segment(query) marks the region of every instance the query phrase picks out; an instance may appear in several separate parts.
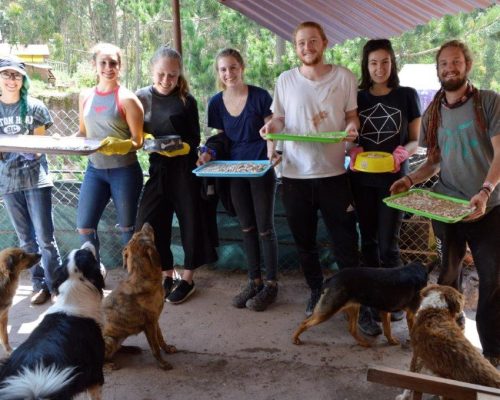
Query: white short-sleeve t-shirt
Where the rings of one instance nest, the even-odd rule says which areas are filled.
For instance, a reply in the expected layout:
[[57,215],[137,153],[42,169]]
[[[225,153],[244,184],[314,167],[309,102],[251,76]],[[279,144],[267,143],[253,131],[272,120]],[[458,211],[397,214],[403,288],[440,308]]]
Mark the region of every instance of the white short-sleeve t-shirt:
[[[277,80],[272,107],[274,117],[284,117],[285,127],[283,131],[289,134],[305,134],[311,132],[321,132],[342,131],[346,128],[345,113],[357,109],[357,85],[355,75],[347,69],[336,65],[332,65],[332,70],[318,80],[312,81],[303,76],[297,68],[282,73]],[[285,177],[302,179],[327,177],[344,174],[345,142],[333,144],[287,141],[282,144],[283,156],[282,175]]]

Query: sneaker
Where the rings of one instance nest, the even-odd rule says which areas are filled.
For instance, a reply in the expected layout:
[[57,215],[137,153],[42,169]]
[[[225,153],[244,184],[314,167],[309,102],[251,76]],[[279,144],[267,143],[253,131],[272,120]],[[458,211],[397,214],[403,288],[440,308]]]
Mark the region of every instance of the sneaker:
[[185,280],[182,279],[175,289],[171,292],[167,298],[167,302],[174,304],[180,304],[186,300],[195,292],[195,288],[194,281],[190,284]]
[[310,317],[313,313],[314,309],[319,300],[321,296],[321,289],[313,289],[312,288],[310,297],[305,313],[307,317]]
[[37,292],[31,297],[31,304],[34,305],[40,305],[46,303],[51,297],[50,292],[46,289],[42,289]]
[[266,282],[263,288],[253,297],[249,299],[246,303],[246,308],[250,309],[254,311],[263,311],[271,304],[275,301],[277,296],[278,290],[278,286],[276,282]]
[[232,305],[237,308],[244,308],[247,302],[260,292],[264,286],[263,284],[257,285],[254,280],[249,280],[247,284],[232,300]]
[[169,295],[170,295],[173,285],[174,281],[172,277],[166,276],[164,280],[163,279],[164,297],[166,300]]
[[370,336],[377,336],[381,334],[382,330],[380,326],[376,323],[373,317],[373,310],[365,306],[361,306],[358,321],[359,330],[364,334]]

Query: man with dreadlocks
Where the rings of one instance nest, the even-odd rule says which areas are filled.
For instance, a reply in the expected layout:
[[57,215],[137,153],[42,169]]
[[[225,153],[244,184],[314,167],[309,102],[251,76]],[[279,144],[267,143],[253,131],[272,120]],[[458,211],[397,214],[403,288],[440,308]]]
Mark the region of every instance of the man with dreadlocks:
[[421,134],[422,145],[427,146],[427,159],[417,170],[395,182],[391,188],[391,193],[401,193],[417,183],[423,182],[439,172],[439,179],[433,191],[447,195],[469,199],[474,211],[467,219],[455,224],[449,224],[433,221],[433,229],[443,242],[442,264],[438,283],[451,286],[462,291],[462,262],[466,252],[466,244],[470,247],[479,278],[479,295],[476,319],[478,332],[484,355],[497,367],[500,362],[500,189],[496,186],[500,179],[500,95],[494,91],[479,90],[472,85],[468,78],[472,65],[470,51],[464,43],[454,40],[443,44],[436,55],[437,73],[442,86],[423,116]]

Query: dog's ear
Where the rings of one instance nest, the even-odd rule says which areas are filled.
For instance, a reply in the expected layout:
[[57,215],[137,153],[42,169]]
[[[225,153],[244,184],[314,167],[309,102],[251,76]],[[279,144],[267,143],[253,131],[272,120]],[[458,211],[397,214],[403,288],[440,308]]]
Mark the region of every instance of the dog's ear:
[[5,268],[9,271],[13,271],[15,269],[16,261],[15,257],[11,255],[10,255],[6,257],[4,264]]
[[69,274],[66,263],[65,265],[56,268],[53,273],[52,288],[56,295],[59,295],[59,288],[62,283],[66,281],[69,278]]
[[128,248],[129,244],[122,250],[122,256],[123,268],[126,269],[127,269],[128,250]]
[[97,260],[97,254],[95,246],[89,241],[86,241],[81,247],[80,249],[85,249],[90,251],[94,256]]
[[158,252],[155,247],[151,246],[148,246],[147,251],[148,257],[152,265],[153,266],[157,266],[161,268],[161,260]]
[[462,312],[464,307],[464,298],[462,294],[455,289],[451,287],[446,287],[446,290],[443,290],[443,294],[446,302],[448,306],[449,311],[452,316],[456,316]]

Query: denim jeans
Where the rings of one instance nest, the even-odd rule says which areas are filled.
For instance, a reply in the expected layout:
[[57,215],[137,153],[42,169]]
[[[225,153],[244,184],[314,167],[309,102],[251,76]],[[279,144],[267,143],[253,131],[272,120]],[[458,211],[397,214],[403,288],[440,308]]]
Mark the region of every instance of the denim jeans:
[[28,252],[41,254],[41,262],[30,268],[33,290],[38,291],[42,289],[52,291],[52,282],[54,270],[59,266],[61,262],[59,252],[54,235],[54,228],[52,216],[52,206],[51,187],[47,187],[21,191],[4,195],[3,198],[9,217],[18,237],[21,248]]
[[358,218],[361,237],[361,246],[364,265],[368,267],[383,267],[390,268],[402,266],[399,245],[399,234],[402,222],[403,212],[389,207],[383,203],[382,199],[390,195],[389,187],[370,187],[354,183],[352,187],[356,211]]
[[437,237],[442,240],[442,255],[441,270],[437,283],[451,286],[463,292],[462,282],[463,278],[462,262],[466,252],[467,243],[470,248],[479,279],[479,294],[476,318],[477,329],[484,355],[500,357],[500,206],[496,206],[482,218],[475,222],[461,222],[450,224],[433,221],[433,227]]
[[116,209],[121,241],[124,246],[133,235],[139,198],[142,190],[143,182],[143,174],[139,163],[134,163],[129,166],[109,169],[97,169],[89,162],[80,191],[77,213],[77,229],[91,229],[91,233],[80,233],[80,239],[82,244],[89,240],[95,247],[99,256],[99,239],[97,233],[98,224],[110,199],[112,199]]
[[353,205],[353,201],[347,174],[325,178],[305,179],[298,179],[282,178],[282,185],[281,190],[282,200],[286,213],[287,220],[299,254],[299,260],[309,287],[314,290],[322,287],[323,275],[320,264],[316,239],[317,234],[318,210],[322,213],[323,221],[332,240],[334,252],[339,268],[355,267],[359,266],[358,237],[356,229],[356,220]]
[[233,178],[230,183],[231,198],[243,232],[243,242],[248,264],[248,277],[253,280],[262,278],[260,264],[261,264],[260,247],[262,247],[262,255],[266,272],[266,280],[274,281],[277,277],[278,253],[278,247],[274,224],[274,208],[276,188],[276,180],[275,174],[272,170],[260,178]]

